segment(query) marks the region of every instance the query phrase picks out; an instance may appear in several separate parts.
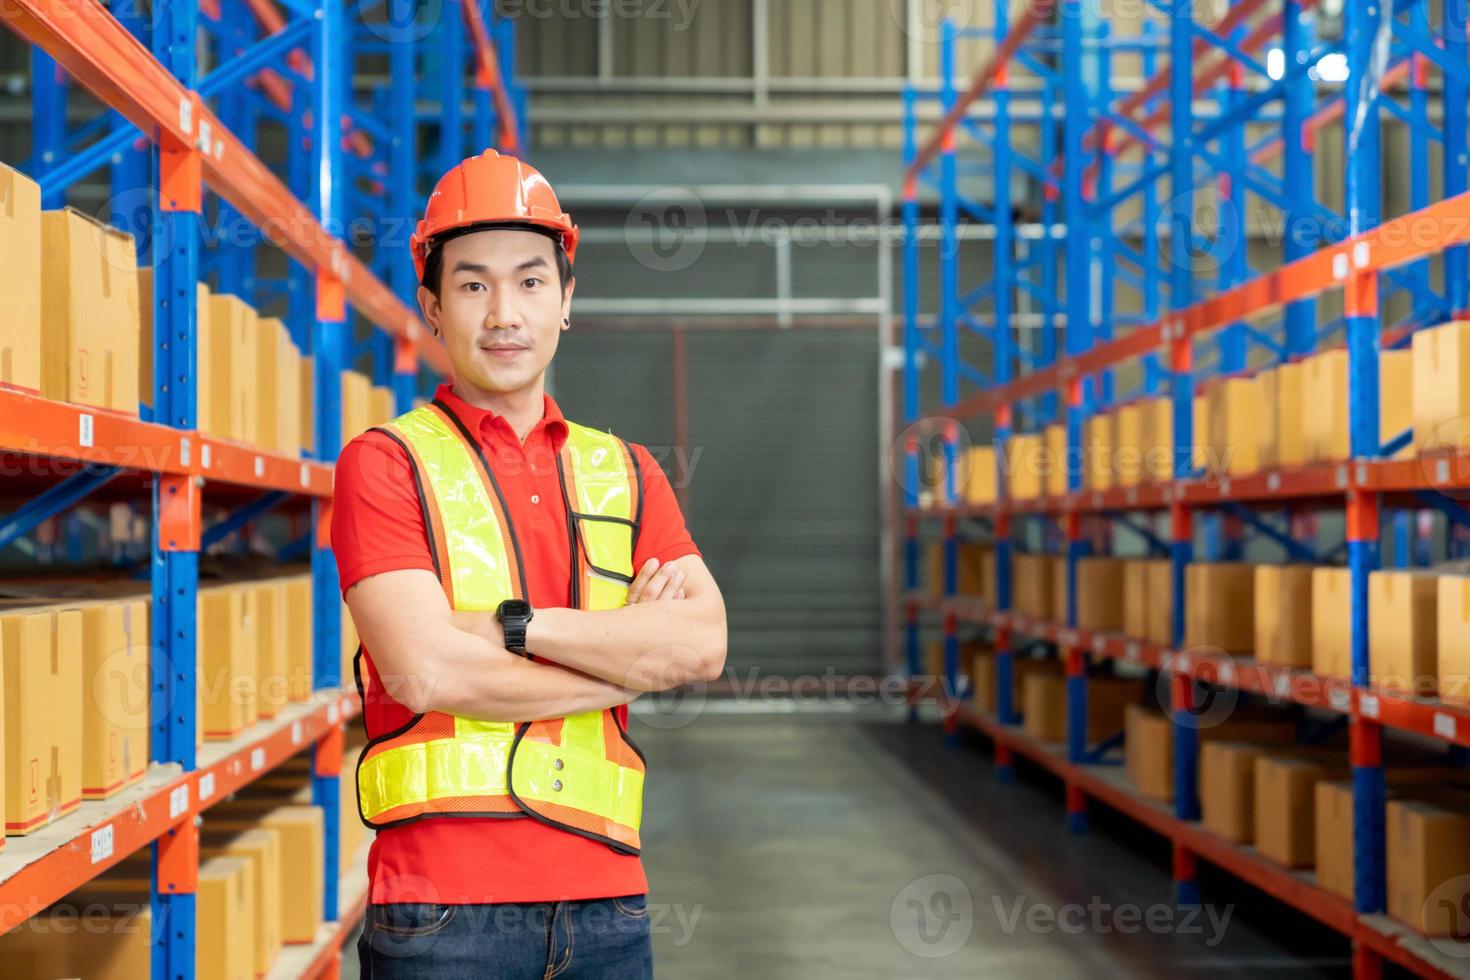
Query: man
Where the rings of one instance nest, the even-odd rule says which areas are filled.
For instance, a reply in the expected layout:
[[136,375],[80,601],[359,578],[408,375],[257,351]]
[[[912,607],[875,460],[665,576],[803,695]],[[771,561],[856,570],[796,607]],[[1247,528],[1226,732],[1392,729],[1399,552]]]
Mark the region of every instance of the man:
[[724,670],[726,631],[724,600],[688,533],[667,478],[644,447],[565,420],[543,379],[569,321],[577,230],[541,174],[518,160],[487,150],[442,177],[411,240],[423,319],[444,342],[455,377],[427,404],[350,441],[337,462],[331,538],[344,594],[362,641],[356,667],[370,742],[357,771],[360,816],[378,831],[369,856],[370,902],[359,950],[364,979],[645,977],[652,975],[646,883],[639,855],[644,759],[626,733],[627,703],[641,693],[714,678]]

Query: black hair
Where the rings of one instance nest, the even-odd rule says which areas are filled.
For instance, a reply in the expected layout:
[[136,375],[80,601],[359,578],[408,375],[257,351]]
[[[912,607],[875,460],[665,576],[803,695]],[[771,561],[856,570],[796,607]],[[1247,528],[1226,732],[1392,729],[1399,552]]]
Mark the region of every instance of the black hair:
[[531,231],[549,238],[553,243],[560,284],[564,293],[573,275],[573,266],[562,244],[560,233],[534,224],[515,222],[487,222],[449,230],[433,238],[426,257],[421,285],[438,298],[442,281],[443,247],[446,243],[461,236],[491,229],[509,229]]

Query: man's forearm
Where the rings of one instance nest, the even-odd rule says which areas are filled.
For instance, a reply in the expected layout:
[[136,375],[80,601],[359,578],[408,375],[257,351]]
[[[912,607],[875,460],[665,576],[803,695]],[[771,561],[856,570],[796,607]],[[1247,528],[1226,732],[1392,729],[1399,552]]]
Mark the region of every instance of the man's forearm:
[[434,655],[409,675],[399,678],[382,677],[388,692],[417,711],[436,710],[485,721],[533,721],[629,703],[638,694],[615,684],[556,664],[536,663],[510,652],[486,638],[454,627],[437,634],[433,643]]
[[537,610],[528,627],[526,647],[531,653],[635,691],[659,691],[692,682],[715,679],[723,669],[726,632],[722,610],[692,599],[675,602],[642,603],[611,610],[588,611],[556,607]]

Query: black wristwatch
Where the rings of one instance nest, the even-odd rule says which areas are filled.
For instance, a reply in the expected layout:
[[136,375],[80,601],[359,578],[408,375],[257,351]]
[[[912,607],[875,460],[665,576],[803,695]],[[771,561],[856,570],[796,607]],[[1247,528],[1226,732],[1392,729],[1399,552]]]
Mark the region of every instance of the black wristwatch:
[[497,618],[503,627],[505,648],[513,652],[523,655],[527,653],[525,647],[527,627],[533,616],[533,609],[528,601],[521,599],[508,599],[501,602],[497,609]]

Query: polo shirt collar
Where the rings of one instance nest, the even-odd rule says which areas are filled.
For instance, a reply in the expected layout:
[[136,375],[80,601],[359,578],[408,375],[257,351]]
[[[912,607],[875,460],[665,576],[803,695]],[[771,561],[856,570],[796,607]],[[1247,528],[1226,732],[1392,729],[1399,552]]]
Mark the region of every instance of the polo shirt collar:
[[[513,427],[504,416],[491,410],[472,405],[454,393],[450,383],[439,383],[434,398],[450,407],[465,425],[485,444],[502,443],[514,446],[521,445]],[[568,431],[567,423],[558,405],[550,395],[543,392],[543,415],[527,435],[525,445],[529,445],[540,430],[544,430],[554,453],[559,453],[567,437]]]

